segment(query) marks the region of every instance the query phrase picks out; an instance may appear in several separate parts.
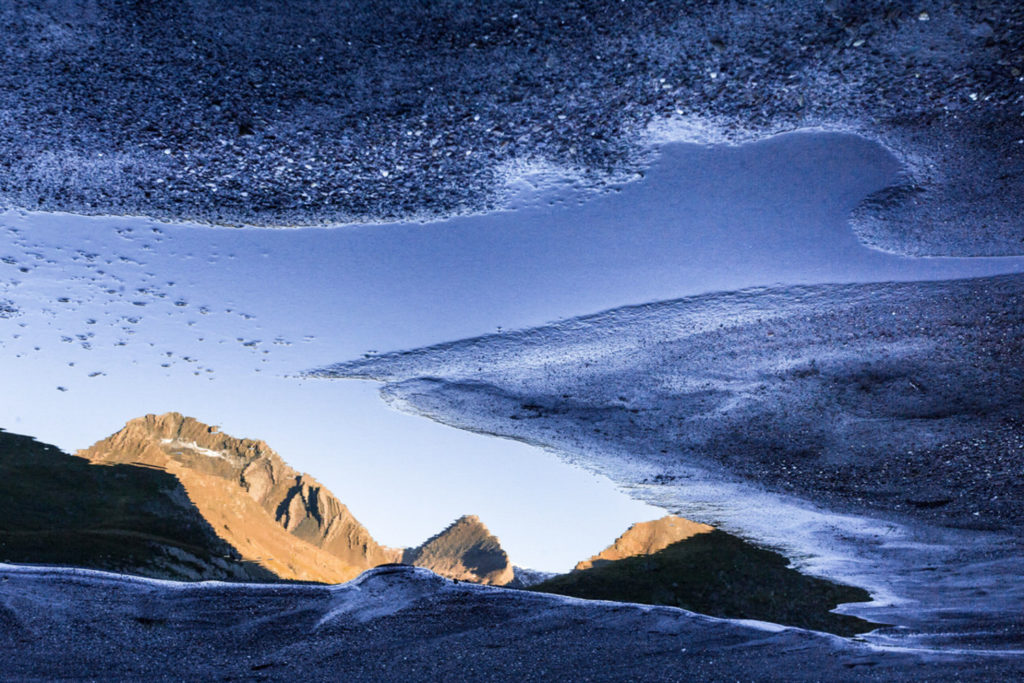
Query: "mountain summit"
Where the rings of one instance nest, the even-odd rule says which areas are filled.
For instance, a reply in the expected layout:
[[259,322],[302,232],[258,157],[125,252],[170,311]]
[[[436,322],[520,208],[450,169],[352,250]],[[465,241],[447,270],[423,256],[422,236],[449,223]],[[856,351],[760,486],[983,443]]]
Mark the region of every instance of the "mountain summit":
[[334,583],[348,580],[377,565],[402,562],[425,567],[441,575],[460,580],[501,585],[513,580],[513,568],[499,542],[476,516],[464,516],[417,548],[403,550],[382,546],[328,489],[308,475],[295,471],[263,441],[232,437],[194,419],[174,412],[158,415],[149,415],[129,421],[121,431],[75,454],[95,464],[143,466],[167,472],[179,481],[193,504],[221,539],[237,551],[241,557],[284,579]]
[[245,556],[286,579],[335,582],[349,580],[371,566],[400,560],[402,551],[381,546],[340,501],[316,480],[291,468],[263,441],[233,438],[212,427],[176,412],[133,419],[115,434],[76,454],[95,463],[144,465],[166,471],[179,479],[194,504],[222,538]]
[[427,568],[438,574],[455,579],[494,585],[505,585],[514,579],[513,567],[499,541],[475,515],[467,515],[458,519],[441,532],[428,540],[417,548],[407,550],[403,559],[405,563]]
[[580,571],[630,557],[651,555],[681,541],[696,535],[713,531],[713,527],[673,515],[669,515],[656,520],[633,524],[629,529],[616,539],[614,543],[598,554],[578,563],[574,569]]

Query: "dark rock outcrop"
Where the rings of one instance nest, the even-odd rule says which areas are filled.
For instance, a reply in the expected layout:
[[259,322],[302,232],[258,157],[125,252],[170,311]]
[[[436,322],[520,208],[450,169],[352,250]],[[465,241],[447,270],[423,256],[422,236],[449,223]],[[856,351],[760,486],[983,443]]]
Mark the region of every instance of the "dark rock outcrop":
[[789,566],[789,560],[774,552],[760,548],[721,531],[709,529],[648,553],[640,553],[620,559],[600,561],[586,569],[574,571],[531,586],[529,590],[590,599],[675,606],[718,617],[754,619],[847,635],[871,631],[879,625],[848,615],[832,612],[841,603],[871,600],[868,591],[803,574]]

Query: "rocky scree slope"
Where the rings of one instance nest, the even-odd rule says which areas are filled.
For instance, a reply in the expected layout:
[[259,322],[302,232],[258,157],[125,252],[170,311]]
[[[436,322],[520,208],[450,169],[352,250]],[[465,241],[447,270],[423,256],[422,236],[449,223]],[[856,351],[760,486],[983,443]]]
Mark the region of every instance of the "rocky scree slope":
[[731,0],[488,2],[379,3],[368,0],[261,0],[243,5],[206,0],[156,3],[91,2],[6,3],[0,9],[0,29],[5,37],[0,68],[0,204],[13,207],[97,214],[135,214],[223,223],[294,225],[447,215],[499,206],[507,178],[527,169],[554,168],[569,171],[590,187],[621,181],[641,170],[651,131],[701,141],[743,140],[806,126],[859,132],[890,147],[908,166],[902,182],[863,206],[855,224],[863,240],[880,248],[911,254],[1009,254],[1024,251],[1024,143],[1024,5],[1018,2],[870,0],[751,2]]

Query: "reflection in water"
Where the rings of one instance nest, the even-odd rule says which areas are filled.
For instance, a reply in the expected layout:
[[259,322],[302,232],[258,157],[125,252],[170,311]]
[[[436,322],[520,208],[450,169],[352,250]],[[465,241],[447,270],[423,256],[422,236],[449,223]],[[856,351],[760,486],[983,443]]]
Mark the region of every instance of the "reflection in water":
[[864,196],[887,185],[898,169],[894,159],[880,147],[851,135],[790,134],[737,148],[668,144],[644,178],[580,205],[541,192],[516,211],[433,222],[291,230],[235,229],[163,224],[139,218],[98,218],[11,212],[0,216],[0,295],[20,311],[15,318],[0,319],[1,370],[10,388],[0,399],[1,425],[72,449],[89,445],[142,413],[175,410],[221,425],[232,434],[264,439],[298,469],[311,472],[339,495],[384,544],[408,545],[463,513],[479,513],[519,564],[560,570],[601,548],[631,522],[660,514],[620,495],[612,486],[524,446],[462,433],[388,410],[372,397],[372,386],[298,380],[296,373],[365,353],[411,347],[545,322],[627,304],[768,284],[932,279],[992,274],[1021,268],[1021,259],[907,259],[869,250],[858,243],[845,223],[850,210]]

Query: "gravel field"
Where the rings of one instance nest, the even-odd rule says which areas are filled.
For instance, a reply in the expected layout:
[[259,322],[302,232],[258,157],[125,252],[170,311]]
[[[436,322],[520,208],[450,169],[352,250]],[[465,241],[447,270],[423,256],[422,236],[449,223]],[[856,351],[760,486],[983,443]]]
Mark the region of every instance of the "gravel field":
[[907,166],[901,182],[861,206],[854,224],[863,241],[883,249],[910,254],[1019,254],[1024,241],[1024,6],[1017,2],[872,0],[811,2],[696,1],[490,2],[257,1],[243,4],[196,0],[160,4],[88,0],[41,2],[15,0],[0,8],[4,45],[0,68],[0,205],[91,214],[136,214],[228,224],[299,225],[436,217],[502,206],[509,180],[538,169],[570,174],[593,190],[642,172],[650,140],[667,137],[708,142],[745,140],[805,126],[861,133],[890,147]]
[[184,584],[148,581],[95,572],[11,567],[0,566],[0,661],[5,677],[15,680],[91,679],[350,680],[474,681],[489,680],[667,681],[678,680],[894,680],[909,671],[926,680],[1007,679],[1024,674],[1021,660],[1000,656],[963,656],[885,649],[812,632],[708,618],[677,609],[597,602],[590,603],[554,596],[451,582],[421,569],[388,566],[369,571],[352,583],[335,587]]
[[323,376],[372,378],[386,383],[381,395],[394,406],[459,428],[526,441],[610,477],[641,500],[781,550],[805,571],[869,589],[879,603],[846,607],[845,613],[902,627],[872,642],[909,642],[947,648],[1018,648],[1022,640],[1024,492],[1021,475],[1024,464],[1024,304],[1024,275],[954,281],[793,287],[715,294],[619,309],[529,330],[488,336],[342,363],[315,373]]
[[785,494],[806,498],[838,511],[881,515],[968,529],[1020,532],[1024,525],[1024,290],[1024,275],[939,282],[793,287],[708,295],[620,309],[520,332],[494,335],[342,363],[314,374],[386,381],[385,396],[442,421],[577,452],[608,452],[653,464],[665,481],[676,464],[693,464]]

